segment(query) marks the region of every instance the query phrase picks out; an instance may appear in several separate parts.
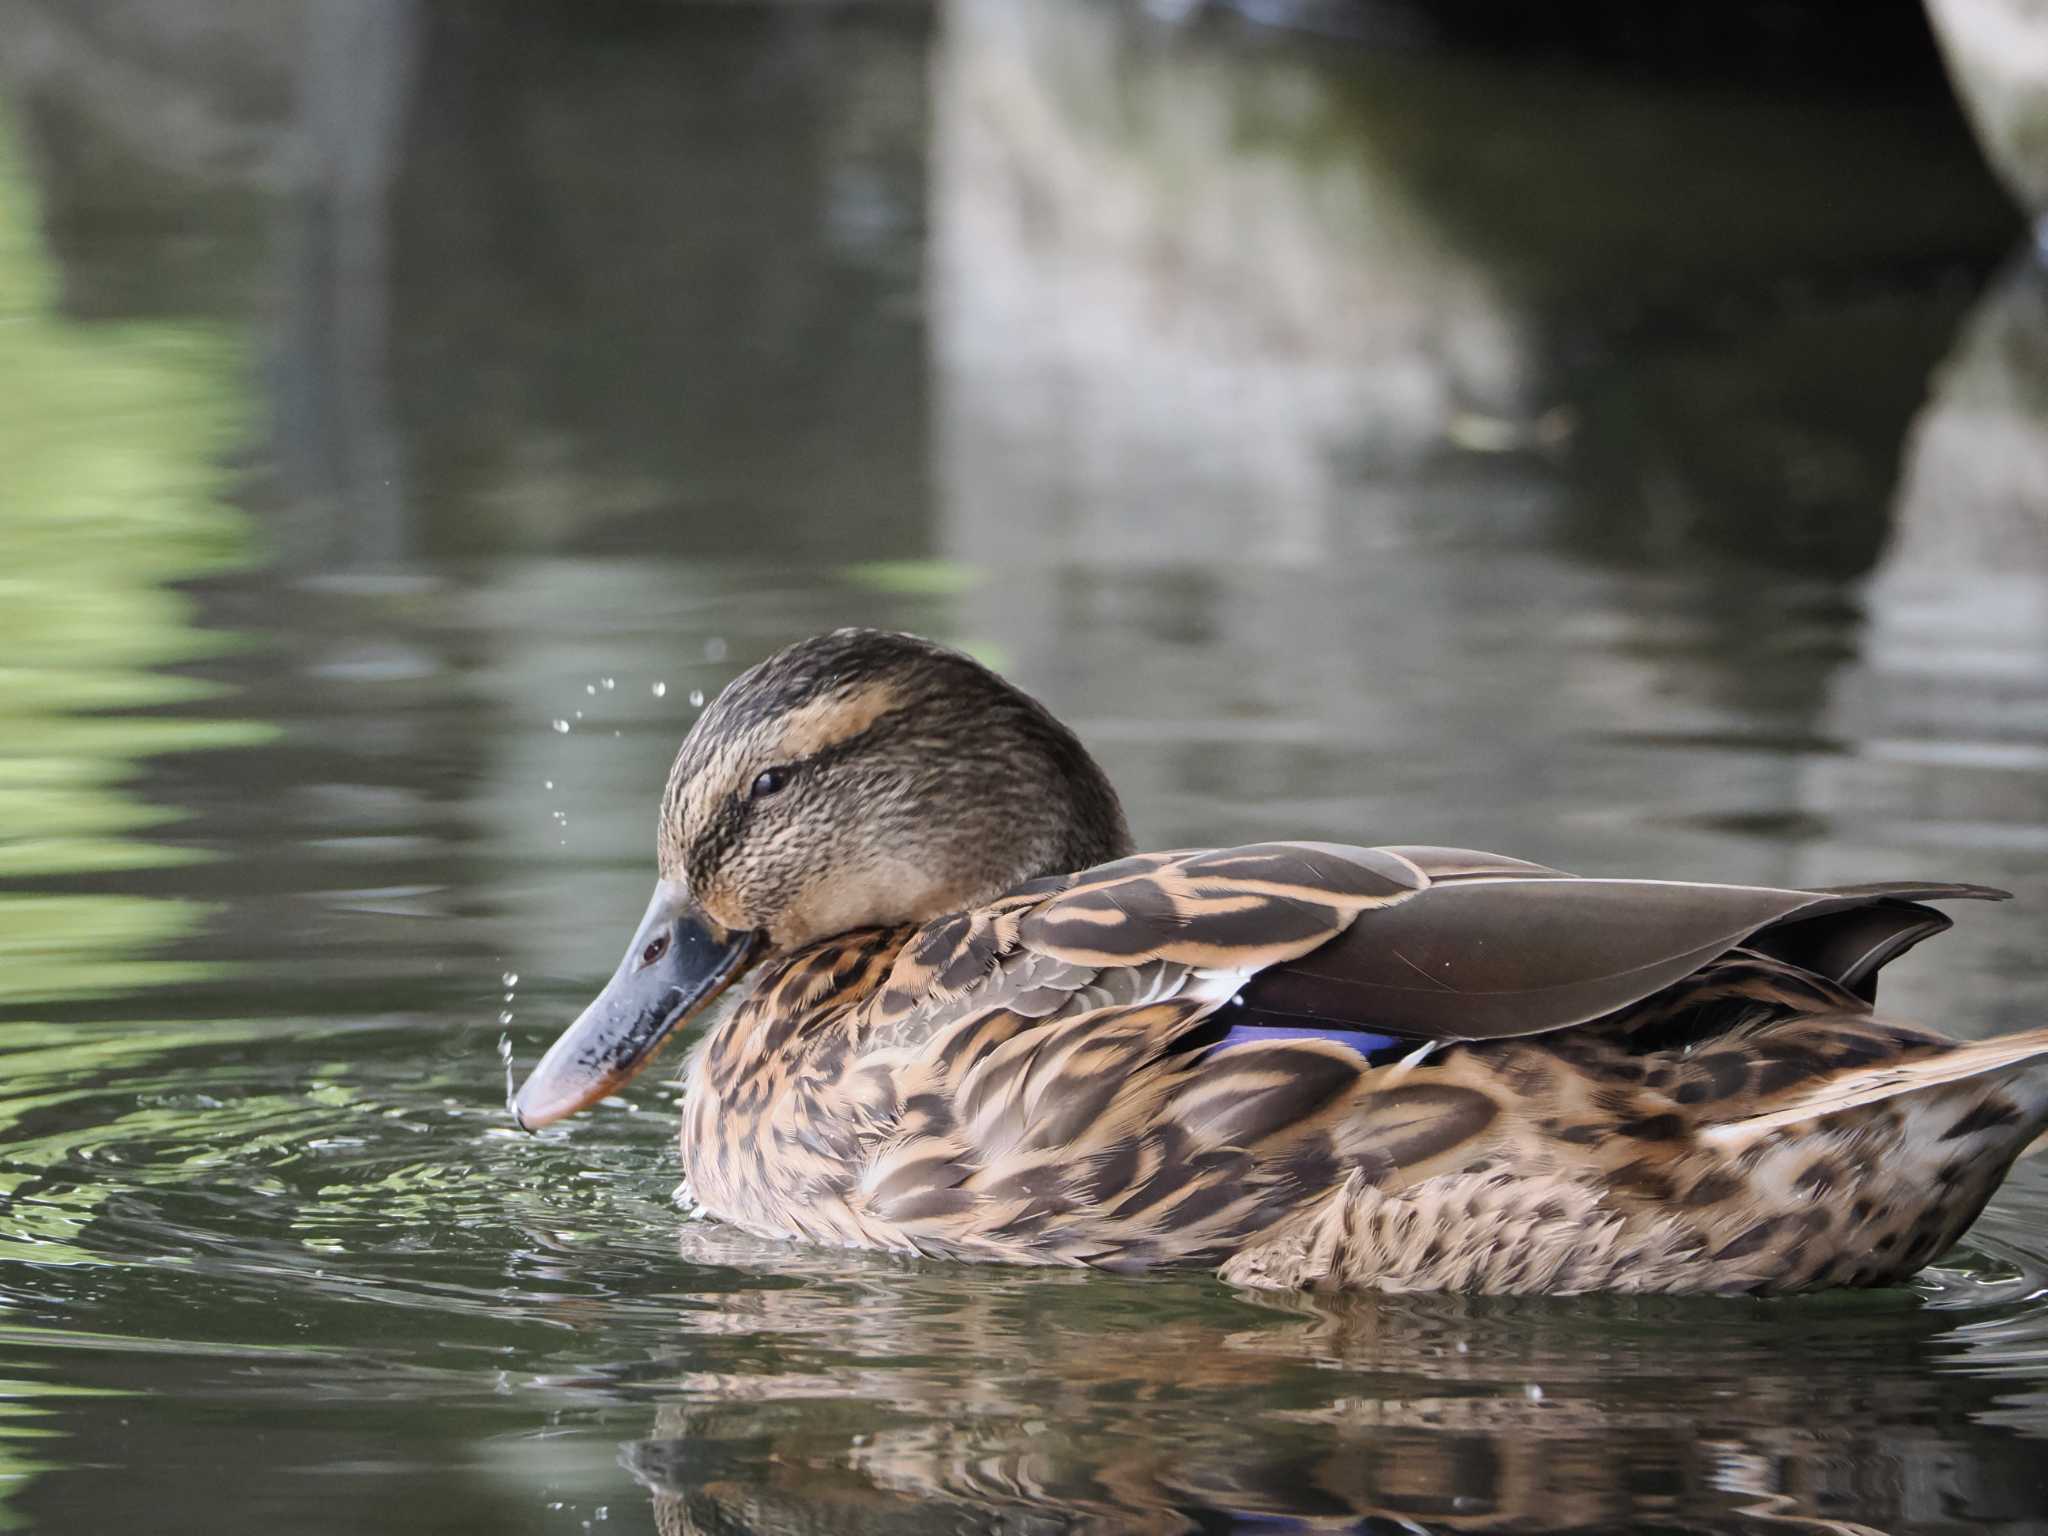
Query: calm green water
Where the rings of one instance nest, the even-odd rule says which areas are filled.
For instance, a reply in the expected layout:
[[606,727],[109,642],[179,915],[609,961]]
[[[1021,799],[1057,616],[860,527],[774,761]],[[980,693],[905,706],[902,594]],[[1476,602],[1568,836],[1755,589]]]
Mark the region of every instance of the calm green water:
[[1962,1252],[1907,1290],[1776,1303],[1241,1297],[1212,1282],[966,1268],[762,1246],[676,1211],[673,1090],[656,1071],[606,1108],[532,1138],[509,1126],[501,1043],[526,1065],[607,973],[646,895],[655,793],[698,700],[769,648],[839,622],[907,626],[971,647],[1039,692],[1099,750],[1150,845],[1287,835],[1476,844],[1584,870],[1794,883],[1921,874],[2016,890],[1888,973],[1888,1005],[1967,1034],[2041,1023],[2048,999],[2048,294],[1936,75],[1880,91],[1742,66],[1674,79],[1325,40],[1050,1],[836,11],[335,6],[12,4],[0,95],[0,1525],[61,1531],[2048,1531],[2048,1165],[2023,1165]]

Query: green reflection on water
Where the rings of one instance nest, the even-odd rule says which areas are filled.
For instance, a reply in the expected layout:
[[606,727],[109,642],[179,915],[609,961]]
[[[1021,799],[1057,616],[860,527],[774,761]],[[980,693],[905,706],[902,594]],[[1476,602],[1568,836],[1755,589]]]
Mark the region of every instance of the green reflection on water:
[[[60,314],[58,277],[42,245],[36,199],[8,119],[0,113],[0,325],[11,364],[0,377],[0,459],[9,493],[0,515],[8,556],[0,577],[0,880],[151,867],[192,861],[198,852],[147,839],[174,816],[123,788],[143,756],[249,742],[266,734],[253,723],[142,713],[208,696],[211,684],[159,670],[203,656],[223,643],[192,624],[192,600],[170,584],[230,568],[249,558],[247,520],[225,502],[224,454],[243,436],[247,414],[241,345],[217,326],[170,320],[83,324]],[[96,895],[34,896],[0,894],[0,998],[44,1000],[174,978],[135,958],[185,935],[200,916],[180,901]],[[86,950],[103,954],[100,964],[82,965]]]
[[972,566],[944,559],[924,559],[875,560],[855,563],[844,568],[844,575],[854,585],[892,596],[955,598],[967,594],[981,583],[983,575]]
[[[0,531],[7,557],[0,565],[0,880],[10,882],[177,865],[205,855],[149,838],[175,817],[125,788],[145,756],[258,741],[268,733],[255,723],[156,712],[213,694],[212,684],[160,670],[205,656],[224,642],[195,627],[193,601],[172,584],[244,564],[252,544],[246,519],[226,502],[225,457],[246,431],[243,346],[219,327],[179,321],[76,322],[61,314],[58,276],[42,243],[36,196],[8,114],[0,109],[0,330],[9,364],[0,374]],[[56,1117],[96,1082],[189,1043],[201,1032],[188,1025],[81,1026],[19,1021],[0,1024],[6,1091],[0,1102],[0,1209],[6,1219],[0,1264],[96,1263],[75,1240],[100,1209],[106,1187],[51,1171],[77,1151],[73,1134],[23,1135],[43,1111]],[[112,892],[51,894],[20,888],[0,892],[0,1003],[46,1002],[193,980],[207,967],[161,956],[205,919],[204,906],[178,898]],[[46,1465],[48,1398],[79,1390],[49,1381],[0,1380],[0,1529],[20,1522],[6,1507],[11,1494]]]
[[58,1437],[61,1432],[38,1423],[52,1412],[49,1399],[119,1396],[104,1389],[78,1387],[50,1381],[0,1376],[0,1530],[22,1528],[27,1522],[9,1512],[5,1504],[10,1489],[19,1486],[49,1465],[26,1451],[25,1445]]
[[0,819],[12,834],[0,846],[0,878],[161,864],[192,855],[134,837],[168,818],[118,789],[134,760],[147,754],[248,741],[260,734],[247,723],[116,714],[204,698],[211,685],[153,669],[198,658],[223,643],[192,626],[192,601],[168,585],[246,562],[250,541],[245,518],[225,502],[224,453],[242,437],[247,413],[240,345],[216,326],[158,320],[85,325],[59,315],[57,278],[41,244],[34,194],[5,117],[0,115],[0,313],[11,364],[0,380],[0,453],[9,491],[3,518],[9,558],[0,581]]

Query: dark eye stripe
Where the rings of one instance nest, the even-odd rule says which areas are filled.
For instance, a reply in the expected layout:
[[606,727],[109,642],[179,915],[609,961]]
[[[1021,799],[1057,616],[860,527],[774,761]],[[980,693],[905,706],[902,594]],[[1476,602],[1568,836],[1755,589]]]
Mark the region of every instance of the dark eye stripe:
[[[695,841],[684,851],[683,863],[695,880],[708,880],[714,876],[742,839],[756,801],[765,797],[754,792],[761,774],[743,792],[729,791],[722,797]],[[782,775],[778,789],[785,787],[799,770],[808,775],[817,775],[861,751],[872,748],[883,734],[895,731],[912,718],[904,708],[880,716],[866,731],[821,749],[793,763],[775,765],[763,772]],[[674,776],[672,784],[678,806],[686,792],[687,779]]]

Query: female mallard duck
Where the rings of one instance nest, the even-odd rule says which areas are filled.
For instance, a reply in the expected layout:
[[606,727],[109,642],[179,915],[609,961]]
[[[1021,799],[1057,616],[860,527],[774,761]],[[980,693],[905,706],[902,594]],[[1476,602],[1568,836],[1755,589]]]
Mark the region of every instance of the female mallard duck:
[[1873,1013],[1878,969],[1950,922],[1922,900],[2003,896],[1968,884],[1880,884],[1804,890],[1594,878],[1470,850],[1289,842],[1135,855],[1115,792],[1075,737],[1036,703],[967,657],[908,636],[845,629],[792,646],[734,681],[685,739],[662,798],[656,892],[616,974],[525,1081],[513,1108],[528,1128],[550,1123],[615,1090],[684,1022],[750,969],[758,984],[706,1037],[687,1065],[682,1150],[697,1205],[758,1234],[931,1255],[1110,1267],[1205,1266],[1247,1285],[1498,1291],[1770,1291],[1881,1283],[1910,1274],[1955,1243],[2048,1116],[2048,1084],[2010,1069],[2048,1051],[2048,1029],[1962,1044]]

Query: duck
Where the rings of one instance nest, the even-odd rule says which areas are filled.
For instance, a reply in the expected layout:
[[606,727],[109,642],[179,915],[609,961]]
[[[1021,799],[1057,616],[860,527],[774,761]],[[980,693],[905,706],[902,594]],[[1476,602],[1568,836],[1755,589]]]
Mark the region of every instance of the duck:
[[739,675],[696,719],[659,799],[655,891],[613,976],[539,1061],[510,1103],[520,1126],[538,1130],[616,1092],[693,1019],[708,1016],[683,1066],[681,1153],[691,1208],[762,1237],[947,1260],[1214,1272],[1234,1286],[1297,1291],[1780,1293],[1900,1282],[1952,1248],[2048,1120],[2048,1027],[1961,1041],[1878,1011],[1881,968],[1952,922],[1930,902],[2004,900],[2007,892],[1967,883],[1891,882],[1798,888],[1588,876],[1473,849],[1296,841],[1138,853],[1114,786],[1074,733],[1033,698],[966,654],[911,635],[854,627],[801,640]]

